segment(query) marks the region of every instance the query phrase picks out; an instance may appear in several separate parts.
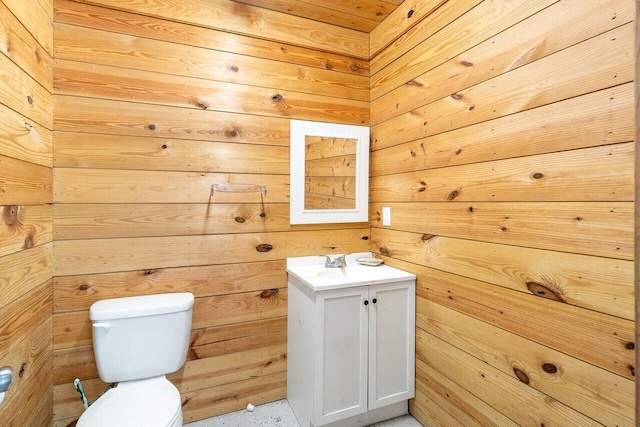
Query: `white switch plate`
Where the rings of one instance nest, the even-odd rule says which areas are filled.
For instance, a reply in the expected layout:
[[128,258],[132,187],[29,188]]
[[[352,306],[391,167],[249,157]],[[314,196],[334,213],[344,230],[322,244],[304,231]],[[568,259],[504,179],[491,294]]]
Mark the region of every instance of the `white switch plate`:
[[383,226],[391,226],[391,214],[390,207],[383,207],[382,210],[382,222]]

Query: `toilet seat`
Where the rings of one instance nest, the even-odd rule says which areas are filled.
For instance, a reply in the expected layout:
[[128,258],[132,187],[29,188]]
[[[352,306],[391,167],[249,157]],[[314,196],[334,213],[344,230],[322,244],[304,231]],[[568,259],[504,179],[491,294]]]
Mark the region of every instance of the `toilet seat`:
[[179,417],[180,421],[177,425],[181,426],[182,418],[180,394],[174,385],[163,376],[148,379],[122,382],[115,388],[109,390],[88,408],[78,420],[77,427],[170,427],[174,426]]

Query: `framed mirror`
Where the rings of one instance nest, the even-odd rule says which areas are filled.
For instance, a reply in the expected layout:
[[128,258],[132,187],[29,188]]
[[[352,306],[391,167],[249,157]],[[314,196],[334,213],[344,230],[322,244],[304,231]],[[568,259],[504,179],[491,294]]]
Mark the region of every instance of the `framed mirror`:
[[305,121],[291,120],[290,161],[291,198],[290,205],[290,224],[361,222],[368,222],[369,137],[369,128],[364,126],[347,125]]

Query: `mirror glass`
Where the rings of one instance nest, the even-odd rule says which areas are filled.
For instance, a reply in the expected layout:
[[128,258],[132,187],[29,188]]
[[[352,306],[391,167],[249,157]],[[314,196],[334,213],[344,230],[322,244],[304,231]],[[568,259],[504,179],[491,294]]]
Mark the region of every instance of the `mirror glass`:
[[369,154],[369,127],[291,120],[291,224],[316,223],[359,222],[368,222],[368,176]]
[[342,138],[307,135],[305,139],[305,182],[304,209],[355,209],[356,201],[355,197],[356,165],[356,146],[357,140],[353,138]]

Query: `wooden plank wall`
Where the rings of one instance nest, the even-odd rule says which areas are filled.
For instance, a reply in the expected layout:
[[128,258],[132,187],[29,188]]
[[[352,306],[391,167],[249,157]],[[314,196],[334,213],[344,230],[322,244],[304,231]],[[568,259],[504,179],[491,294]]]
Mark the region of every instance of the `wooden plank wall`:
[[11,366],[15,372],[15,380],[0,406],[0,423],[4,426],[45,426],[51,424],[53,403],[52,278],[53,272],[52,249],[52,224],[53,106],[52,83],[53,6],[50,0],[0,0],[0,290],[0,366]]
[[[635,365],[633,253],[634,217],[634,1],[626,0],[449,1],[427,14],[420,10],[435,2],[416,2],[421,21],[381,46],[375,29],[371,34],[372,208],[372,246],[389,264],[414,272],[417,276],[417,392],[410,411],[426,426],[567,426],[634,426]],[[383,206],[391,206],[392,226],[383,228],[380,213]]]
[[[72,386],[73,378],[81,378],[91,401],[108,387],[98,379],[93,357],[88,307],[98,299],[166,292],[190,291],[196,295],[190,353],[185,368],[170,376],[181,391],[186,422],[286,397],[286,257],[370,250],[368,223],[302,226],[289,226],[289,119],[313,120],[349,124],[369,124],[369,84],[368,35],[240,4],[229,1],[169,1],[170,9],[154,7],[155,2],[85,1],[54,0],[54,89],[55,113],[54,204],[54,426],[65,426],[77,419],[83,408]],[[212,183],[227,182],[267,185],[266,198],[257,193],[209,193]],[[248,22],[262,22],[259,30]]]

